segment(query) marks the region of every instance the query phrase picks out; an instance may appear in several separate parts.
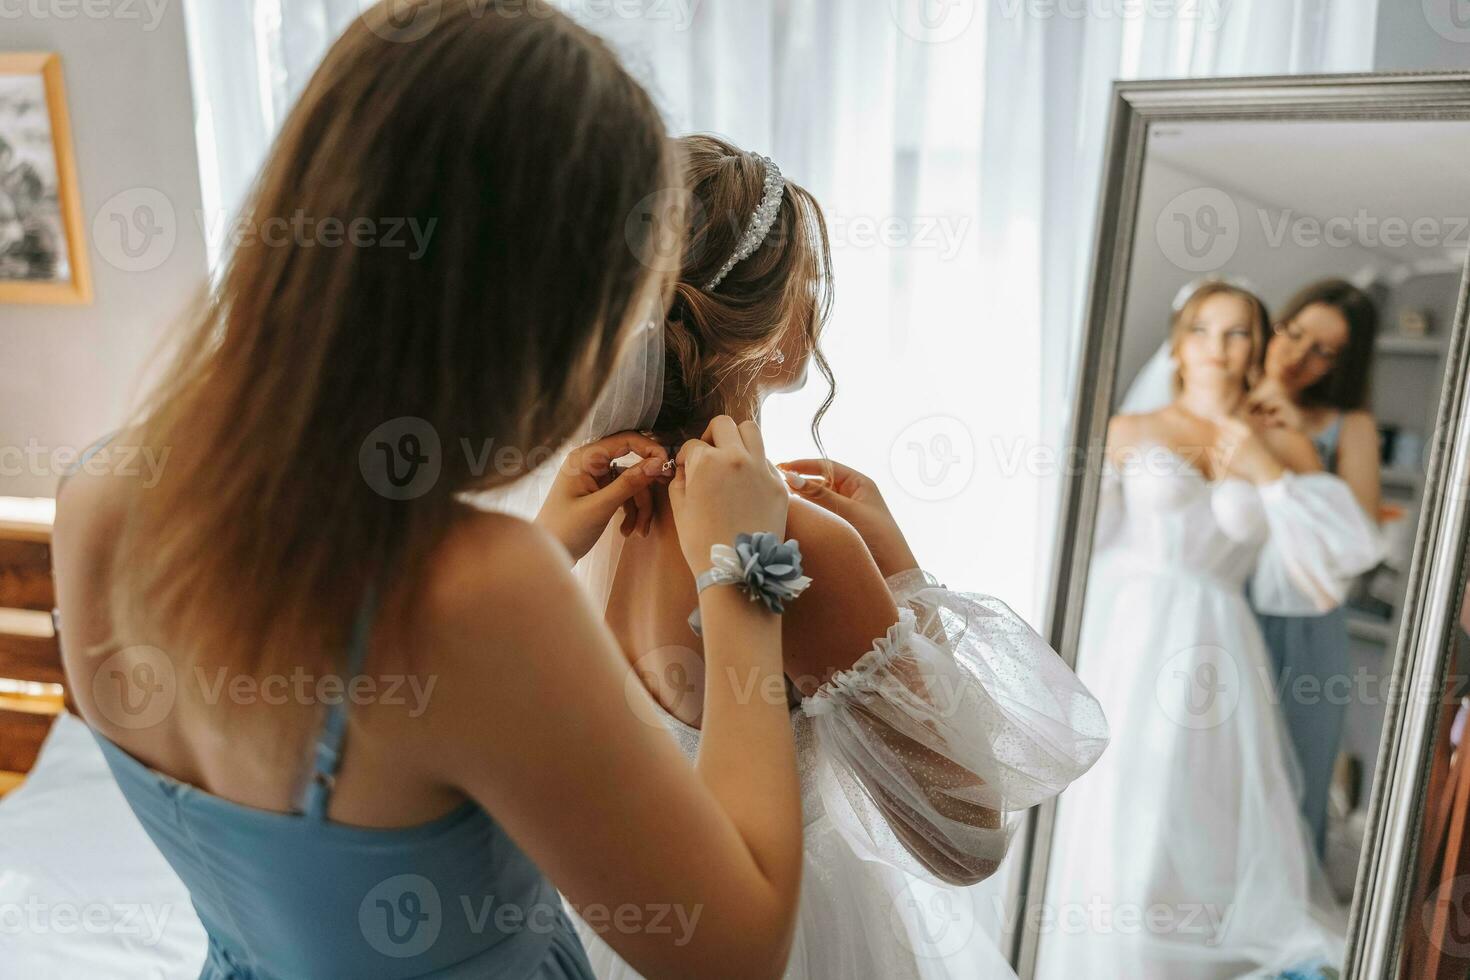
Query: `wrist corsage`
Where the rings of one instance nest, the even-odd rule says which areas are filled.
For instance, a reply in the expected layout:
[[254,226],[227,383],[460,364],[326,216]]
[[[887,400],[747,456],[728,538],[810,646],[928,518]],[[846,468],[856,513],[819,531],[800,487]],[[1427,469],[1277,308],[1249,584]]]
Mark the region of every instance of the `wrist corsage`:
[[[710,556],[712,567],[696,576],[697,592],[713,585],[736,585],[752,601],[762,601],[768,610],[778,614],[784,613],[784,604],[800,595],[811,583],[812,579],[802,574],[801,554],[797,540],[792,539],[782,542],[771,532],[738,533],[734,546],[718,544],[712,546]],[[700,613],[697,607],[689,616],[689,625],[696,635],[702,635]]]

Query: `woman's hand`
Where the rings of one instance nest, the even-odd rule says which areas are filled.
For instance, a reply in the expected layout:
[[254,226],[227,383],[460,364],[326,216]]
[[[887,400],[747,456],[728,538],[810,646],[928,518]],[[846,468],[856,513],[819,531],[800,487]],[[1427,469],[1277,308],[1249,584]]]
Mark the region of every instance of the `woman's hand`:
[[885,578],[919,566],[901,530],[894,519],[875,482],[865,475],[840,463],[823,459],[801,459],[780,464],[789,484],[797,493],[841,517],[855,528],[864,541]]
[[[560,469],[549,493],[535,520],[565,546],[575,562],[590,550],[620,507],[626,511],[621,530],[624,536],[636,532],[647,535],[653,516],[651,485],[667,476],[663,468],[667,460],[667,450],[656,441],[636,431],[623,431],[584,445],[570,454]],[[619,472],[611,462],[629,453],[644,457],[640,463]]]
[[764,455],[763,440],[757,423],[748,421],[737,424],[729,415],[718,416],[711,420],[702,437],[685,442],[676,458],[677,469],[668,491],[681,547],[692,572],[697,575],[711,566],[710,551],[714,544],[733,545],[736,534],[768,531],[784,539],[789,501],[782,479]]
[[1240,418],[1223,417],[1213,420],[1216,426],[1215,459],[1214,472],[1244,479],[1257,485],[1263,485],[1277,480],[1286,472],[1286,468],[1266,443],[1255,425]]
[[1300,409],[1284,390],[1278,385],[1267,380],[1258,385],[1247,397],[1246,405],[1250,418],[1268,427],[1284,427],[1304,432],[1305,419]]

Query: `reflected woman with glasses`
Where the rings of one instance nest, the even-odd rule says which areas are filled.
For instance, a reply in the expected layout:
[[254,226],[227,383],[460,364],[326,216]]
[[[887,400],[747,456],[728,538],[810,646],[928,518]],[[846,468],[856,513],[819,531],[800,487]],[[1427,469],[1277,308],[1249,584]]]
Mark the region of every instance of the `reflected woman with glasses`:
[[[1344,280],[1328,279],[1306,286],[1287,302],[1276,322],[1266,351],[1263,378],[1247,399],[1252,415],[1266,424],[1298,431],[1313,440],[1324,469],[1342,478],[1363,511],[1376,522],[1380,497],[1380,452],[1376,420],[1366,408],[1379,318],[1374,302],[1363,290]],[[1330,679],[1349,675],[1347,619],[1343,605],[1323,615],[1305,603],[1301,608],[1273,603],[1268,607],[1257,598],[1255,605],[1283,695],[1281,707],[1304,779],[1302,809],[1320,856],[1325,852],[1328,796],[1347,706],[1320,694],[1307,701],[1290,695],[1303,677],[1314,678],[1317,692],[1333,691]]]

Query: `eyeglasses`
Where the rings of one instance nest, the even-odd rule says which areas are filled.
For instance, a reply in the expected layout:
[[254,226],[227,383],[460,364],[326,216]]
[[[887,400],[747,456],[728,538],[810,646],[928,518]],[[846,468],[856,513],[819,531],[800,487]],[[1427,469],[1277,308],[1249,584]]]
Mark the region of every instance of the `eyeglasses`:
[[[1273,330],[1279,336],[1283,336],[1295,345],[1299,345],[1307,339],[1305,333],[1301,327],[1292,322],[1275,324]],[[1317,360],[1325,366],[1330,367],[1335,364],[1340,351],[1327,349],[1313,342],[1307,352],[1308,356]]]

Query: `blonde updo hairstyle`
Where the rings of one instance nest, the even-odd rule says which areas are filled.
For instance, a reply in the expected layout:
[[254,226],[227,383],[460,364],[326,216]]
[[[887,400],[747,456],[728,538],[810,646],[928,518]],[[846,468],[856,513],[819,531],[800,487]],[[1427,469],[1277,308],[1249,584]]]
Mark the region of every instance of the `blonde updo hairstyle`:
[[1251,325],[1251,348],[1247,370],[1242,384],[1247,391],[1261,380],[1264,370],[1265,353],[1270,334],[1270,317],[1264,302],[1252,292],[1242,286],[1220,279],[1209,279],[1202,282],[1174,312],[1170,330],[1171,356],[1176,366],[1173,378],[1173,389],[1176,396],[1183,388],[1183,379],[1179,363],[1179,349],[1186,332],[1205,303],[1214,296],[1225,295],[1240,299],[1250,309]]
[[711,292],[704,289],[735,251],[762,199],[766,166],[761,158],[712,135],[693,135],[677,139],[685,170],[687,237],[673,299],[665,319],[666,358],[663,403],[654,429],[681,437],[698,436],[705,420],[720,411],[719,398],[728,395],[727,381],[751,385],[778,349],[791,347],[788,331],[796,331],[830,390],[812,420],[812,433],[820,450],[818,427],[836,392],[831,368],[817,344],[831,305],[831,271],[829,245],[824,217],[814,197],[798,184],[784,178],[784,194],[774,222],[758,248],[732,268]]

